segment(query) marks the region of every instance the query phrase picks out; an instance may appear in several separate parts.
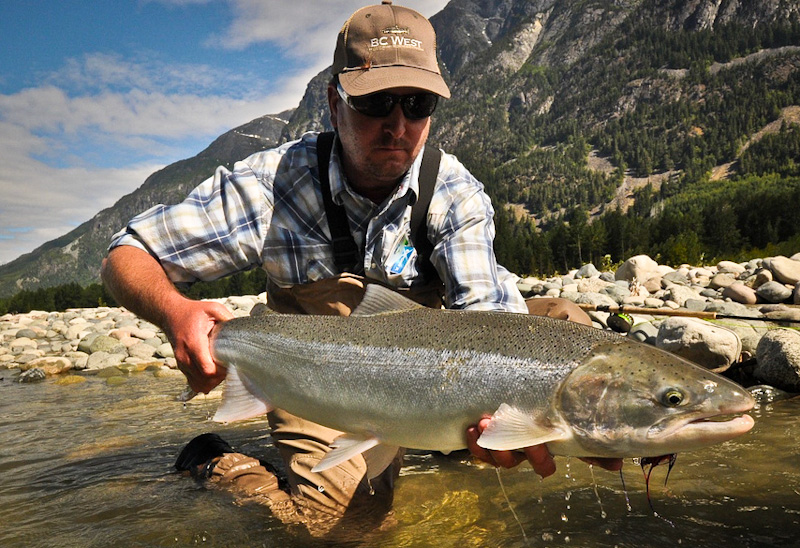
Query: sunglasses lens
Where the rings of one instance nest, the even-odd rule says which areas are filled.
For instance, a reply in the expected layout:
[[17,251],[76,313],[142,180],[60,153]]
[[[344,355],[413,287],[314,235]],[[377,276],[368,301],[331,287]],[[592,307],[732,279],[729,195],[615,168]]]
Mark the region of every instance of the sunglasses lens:
[[357,111],[365,115],[373,117],[383,117],[388,116],[393,108],[396,101],[393,95],[386,93],[377,93],[375,94],[359,97],[350,97],[351,104]]
[[405,116],[410,119],[422,119],[430,116],[435,110],[438,100],[438,96],[430,93],[423,93],[401,96],[383,92],[359,97],[349,97],[349,101],[353,108],[362,114],[372,117],[385,117],[390,114],[396,103],[400,102]]
[[437,106],[438,100],[438,96],[430,93],[421,93],[417,94],[405,96],[402,102],[403,111],[405,116],[410,119],[422,119],[431,116]]

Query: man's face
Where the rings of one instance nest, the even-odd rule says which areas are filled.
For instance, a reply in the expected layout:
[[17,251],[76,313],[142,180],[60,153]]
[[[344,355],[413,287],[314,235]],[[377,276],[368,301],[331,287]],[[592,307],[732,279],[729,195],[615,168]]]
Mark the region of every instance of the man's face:
[[[381,118],[367,116],[356,111],[346,104],[337,91],[335,85],[329,85],[328,96],[332,125],[337,129],[343,152],[344,169],[350,183],[355,190],[372,199],[371,192],[384,193],[383,199],[393,190],[414,161],[427,139],[430,126],[430,117],[418,120],[411,120],[405,117],[399,104],[396,104],[388,116]],[[420,91],[413,88],[394,88],[386,91],[395,94],[402,95]]]

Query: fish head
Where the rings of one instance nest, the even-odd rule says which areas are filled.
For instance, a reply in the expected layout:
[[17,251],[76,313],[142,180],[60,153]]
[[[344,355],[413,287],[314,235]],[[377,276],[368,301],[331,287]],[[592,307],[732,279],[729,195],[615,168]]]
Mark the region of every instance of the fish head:
[[696,449],[729,440],[750,430],[755,422],[749,415],[742,415],[756,404],[749,392],[736,383],[673,354],[641,343],[623,340],[598,344],[567,377],[561,386],[556,401],[556,406],[564,427],[571,430],[573,442],[579,445],[585,456],[608,457],[650,457]]

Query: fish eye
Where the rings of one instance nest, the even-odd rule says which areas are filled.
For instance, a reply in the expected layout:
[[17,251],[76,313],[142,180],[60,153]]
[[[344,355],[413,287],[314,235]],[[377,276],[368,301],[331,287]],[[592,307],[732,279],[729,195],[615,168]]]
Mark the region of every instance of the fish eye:
[[677,407],[683,402],[684,396],[682,392],[675,388],[671,388],[666,390],[662,397],[662,400],[665,405],[672,407]]

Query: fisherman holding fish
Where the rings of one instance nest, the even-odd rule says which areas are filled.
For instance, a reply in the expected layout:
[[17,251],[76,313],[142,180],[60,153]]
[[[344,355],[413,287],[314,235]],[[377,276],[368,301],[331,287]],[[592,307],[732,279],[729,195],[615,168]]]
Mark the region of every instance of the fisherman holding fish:
[[[281,313],[348,315],[360,302],[366,284],[378,282],[428,306],[485,311],[529,312],[511,274],[497,263],[493,248],[493,208],[481,185],[455,157],[425,146],[433,113],[439,100],[451,96],[437,62],[435,34],[430,22],[415,11],[386,2],[355,11],[338,34],[327,95],[334,135],[311,133],[275,149],[259,152],[227,169],[221,167],[178,205],[153,207],[131,220],[114,238],[102,269],[103,280],[119,303],[163,328],[173,345],[178,363],[193,390],[207,393],[224,379],[227,371],[212,359],[209,338],[215,325],[233,316],[221,303],[188,300],[175,286],[221,277],[259,266],[267,272],[268,306]],[[235,453],[218,437],[199,437],[184,452],[184,461],[219,478],[249,477],[250,491],[260,491],[275,507],[283,505],[302,515],[315,511],[332,517],[331,524],[361,504],[387,510],[401,457],[378,478],[364,482],[365,462],[360,456],[323,472],[310,471],[330,449],[331,442],[341,433],[274,409],[269,415],[272,436],[288,468],[289,490],[280,490],[277,479],[255,460]],[[543,478],[556,470],[545,444],[524,448],[524,452],[488,451],[475,443],[489,417],[466,430],[469,449],[478,459],[509,468],[527,459]],[[610,470],[620,468],[619,459],[599,462]],[[572,308],[561,315],[566,318],[583,312]],[[417,203],[428,208],[411,214]]]

